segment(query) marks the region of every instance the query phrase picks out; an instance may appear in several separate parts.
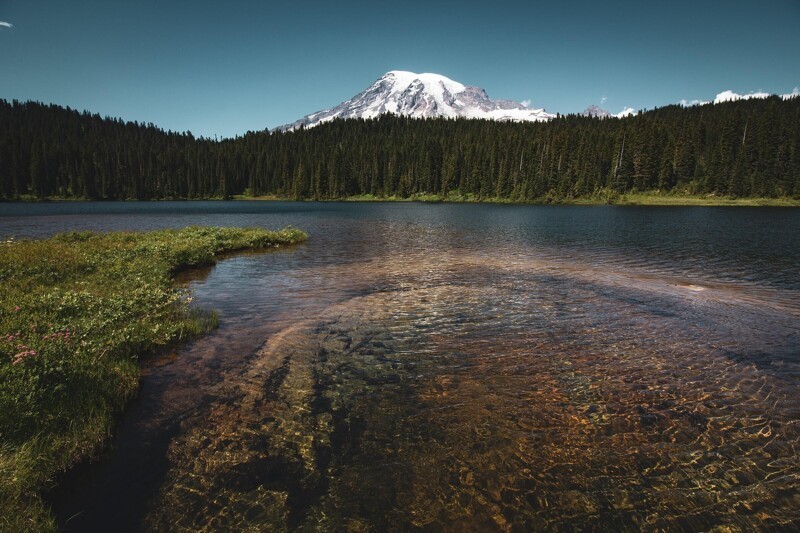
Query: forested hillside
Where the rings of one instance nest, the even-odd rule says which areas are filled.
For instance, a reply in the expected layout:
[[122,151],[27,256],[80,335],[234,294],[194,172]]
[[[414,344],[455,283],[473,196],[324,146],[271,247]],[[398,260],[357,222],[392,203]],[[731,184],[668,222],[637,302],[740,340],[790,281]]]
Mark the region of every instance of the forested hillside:
[[787,100],[773,97],[693,107],[668,106],[622,119],[602,119],[569,115],[544,123],[513,123],[458,119],[411,119],[387,115],[375,120],[334,121],[308,130],[284,133],[259,132],[219,141],[164,131],[151,124],[127,123],[51,105],[0,101],[0,199],[63,197],[95,199],[146,199],[227,197],[238,194],[327,199],[366,194],[403,197],[418,194],[453,194],[483,198],[507,198],[518,201],[550,201],[603,194],[653,190],[743,196],[800,196],[800,97]]

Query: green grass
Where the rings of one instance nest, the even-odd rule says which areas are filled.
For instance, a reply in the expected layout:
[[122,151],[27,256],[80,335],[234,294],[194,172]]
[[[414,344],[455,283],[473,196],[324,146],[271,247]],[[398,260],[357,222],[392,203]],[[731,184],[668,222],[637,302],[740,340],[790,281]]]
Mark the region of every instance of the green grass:
[[167,230],[144,233],[69,233],[38,241],[0,242],[0,531],[54,530],[53,518],[38,494],[53,485],[54,476],[79,462],[92,459],[109,439],[116,417],[139,388],[139,358],[211,330],[216,324],[216,314],[189,309],[190,294],[173,287],[172,274],[183,268],[212,263],[220,253],[291,244],[306,240],[306,234],[292,227],[276,232],[257,229],[191,227],[180,230]]
[[775,198],[767,197],[745,197],[741,198],[725,196],[709,195],[680,195],[657,193],[628,193],[621,196],[616,203],[622,205],[640,205],[663,206],[667,205],[682,206],[770,206],[793,207],[800,206],[800,199],[796,199],[784,197]]
[[[712,194],[691,194],[686,191],[652,191],[621,193],[608,189],[601,189],[587,196],[560,196],[554,192],[539,198],[530,200],[493,196],[482,196],[470,193],[464,194],[457,191],[451,191],[446,194],[416,193],[409,196],[365,194],[322,200],[327,201],[372,202],[475,203],[547,205],[623,205],[678,206],[763,206],[796,207],[800,206],[800,198],[782,197],[735,197]],[[260,195],[240,194],[231,196],[230,200],[251,201],[292,201],[297,199],[283,195]],[[45,201],[87,201],[79,198],[48,197]],[[37,202],[42,200],[29,195],[20,197],[17,201]],[[205,200],[223,200],[219,197],[212,197]],[[314,198],[307,198],[302,201],[314,201]]]
[[[482,196],[452,192],[445,195],[422,193],[406,197],[365,194],[346,197],[327,201],[372,202],[479,203],[504,204],[557,205],[633,205],[656,206],[765,206],[796,207],[800,206],[800,199],[785,197],[734,197],[709,194],[708,195],[655,192],[619,193],[605,189],[589,196],[569,197],[547,196],[529,201],[516,200],[508,198]],[[292,198],[273,196],[244,197],[235,195],[234,199],[241,200],[287,201]]]

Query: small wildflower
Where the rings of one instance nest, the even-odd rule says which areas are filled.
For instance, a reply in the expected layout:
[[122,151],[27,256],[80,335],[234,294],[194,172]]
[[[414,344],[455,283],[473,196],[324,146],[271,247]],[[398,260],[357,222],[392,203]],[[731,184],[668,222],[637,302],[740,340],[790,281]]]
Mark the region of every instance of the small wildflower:
[[35,357],[38,353],[34,350],[29,350],[31,349],[17,353],[14,357],[14,360],[12,361],[12,365],[16,365],[23,362],[27,359],[31,357]]

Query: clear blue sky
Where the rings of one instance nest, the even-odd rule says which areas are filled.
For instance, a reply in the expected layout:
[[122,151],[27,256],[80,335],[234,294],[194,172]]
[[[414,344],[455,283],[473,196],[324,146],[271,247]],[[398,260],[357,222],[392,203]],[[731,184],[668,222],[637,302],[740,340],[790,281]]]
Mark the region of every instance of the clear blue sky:
[[642,109],[693,99],[710,100],[720,91],[787,93],[800,84],[800,0],[586,1],[391,1],[336,1],[72,0],[0,0],[0,23],[0,98],[43,101],[206,136],[232,136],[285,124],[314,111],[330,107],[358,93],[389,69],[439,73],[466,84],[483,87],[493,99],[531,100],[532,106],[563,113],[578,112],[595,103],[616,113],[626,106]]

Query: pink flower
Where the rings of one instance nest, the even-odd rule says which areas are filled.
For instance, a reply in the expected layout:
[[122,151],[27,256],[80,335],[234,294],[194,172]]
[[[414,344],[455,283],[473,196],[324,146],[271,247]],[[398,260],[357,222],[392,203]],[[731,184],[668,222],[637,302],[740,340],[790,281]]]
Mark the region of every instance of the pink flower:
[[14,311],[17,312],[21,310],[20,306],[15,306]]
[[22,363],[28,358],[36,356],[37,352],[34,350],[28,350],[15,354],[13,362],[12,360],[12,365],[16,365]]

